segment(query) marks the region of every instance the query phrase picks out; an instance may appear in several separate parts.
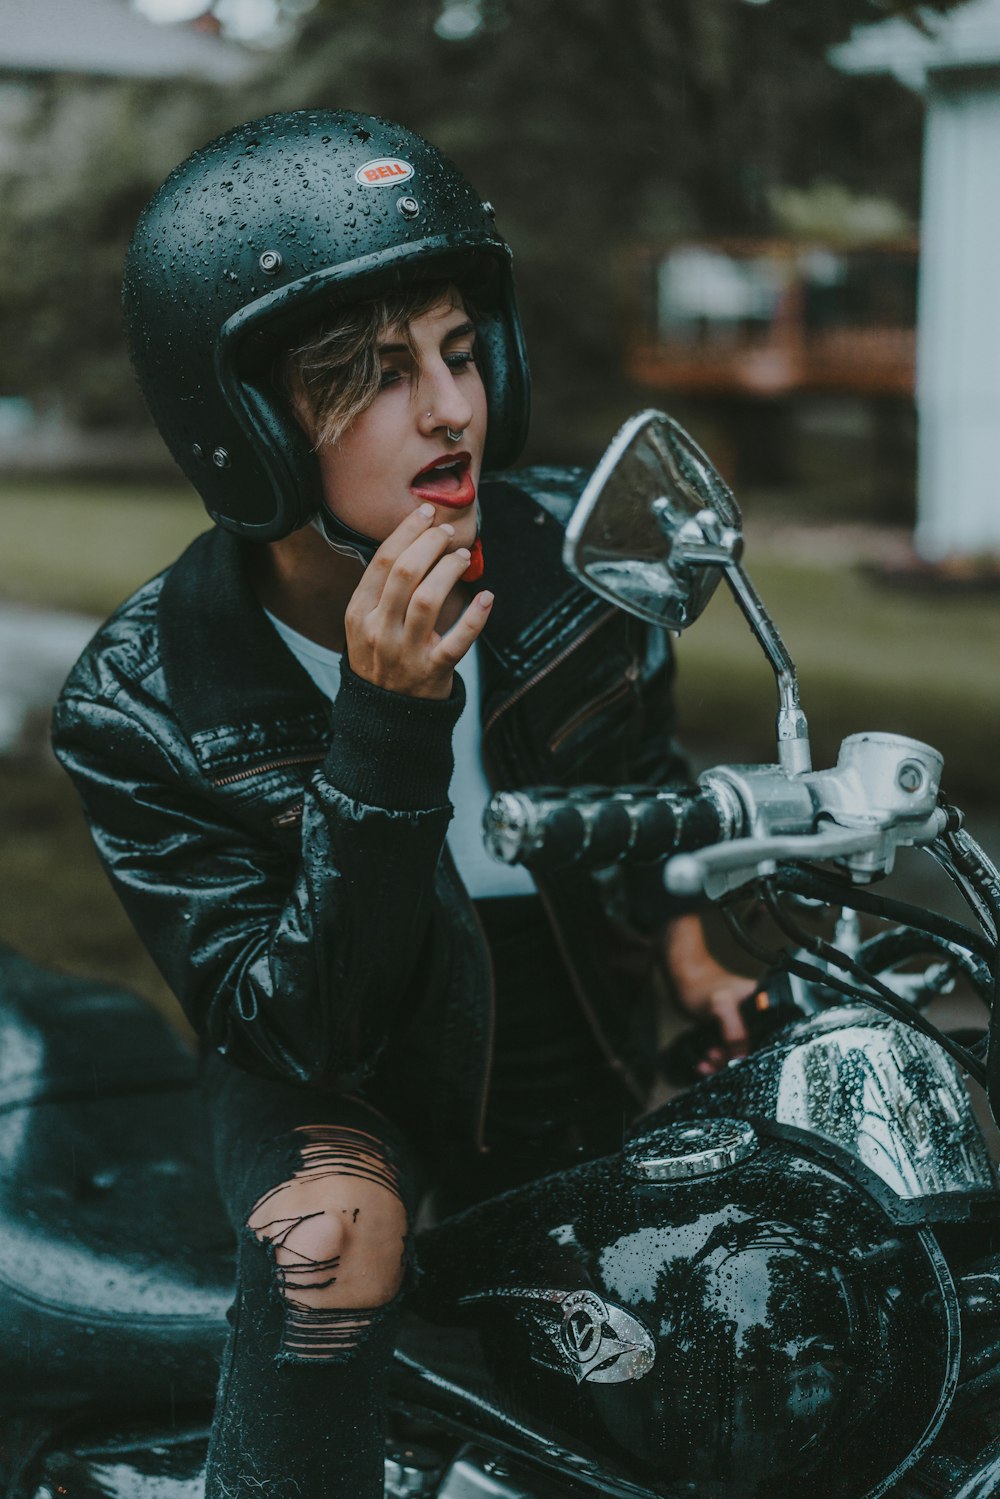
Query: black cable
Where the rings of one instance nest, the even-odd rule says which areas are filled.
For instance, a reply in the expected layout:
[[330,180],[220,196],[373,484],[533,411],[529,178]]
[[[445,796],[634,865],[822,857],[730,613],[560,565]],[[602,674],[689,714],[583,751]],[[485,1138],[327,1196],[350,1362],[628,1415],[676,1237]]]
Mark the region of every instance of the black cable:
[[[764,962],[769,968],[783,970],[840,994],[856,1003],[860,1001],[927,1034],[936,1042],[982,1087],[986,1088],[986,1071],[978,1057],[953,1041],[916,1011],[908,1009],[902,1016],[898,1008],[906,1003],[888,989],[888,1003],[877,991],[859,996],[857,989],[835,975],[816,965],[794,958],[787,948],[769,949],[751,937],[730,903],[726,902],[719,905],[722,916],[735,939],[753,956]],[[864,985],[879,983],[870,975],[863,973]],[[842,966],[849,968],[850,959]],[[809,942],[799,944],[808,947]]]
[[[762,884],[763,899],[772,917],[778,925],[792,940],[821,960],[851,974],[868,992],[861,996],[864,1002],[928,1036],[956,1061],[958,1065],[985,1088],[986,1084],[986,1069],[967,1049],[959,1045],[849,956],[825,941],[806,932],[783,911],[771,880],[764,880]],[[800,964],[811,971],[809,975],[818,974],[824,984],[849,994],[856,1000],[860,997],[847,985],[836,982],[834,975],[812,965]],[[786,965],[792,973],[799,971],[799,960],[789,958]]]
[[769,949],[752,937],[730,901],[719,902],[718,909],[735,940],[752,956],[763,962],[767,969],[782,969],[785,965],[786,949]]
[[777,886],[802,894],[811,895],[828,903],[847,907],[890,921],[932,933],[969,950],[987,962],[992,962],[995,945],[978,933],[951,919],[895,899],[873,895],[859,889],[850,882],[820,871],[795,865],[781,864],[770,878]]
[[[904,960],[930,953],[938,955],[967,978],[984,1004],[990,1007],[992,979],[988,964],[962,949],[931,933],[917,931],[909,927],[901,927],[878,933],[860,945],[855,959],[869,972],[879,974]],[[930,994],[924,1002],[929,1002],[934,996]]]

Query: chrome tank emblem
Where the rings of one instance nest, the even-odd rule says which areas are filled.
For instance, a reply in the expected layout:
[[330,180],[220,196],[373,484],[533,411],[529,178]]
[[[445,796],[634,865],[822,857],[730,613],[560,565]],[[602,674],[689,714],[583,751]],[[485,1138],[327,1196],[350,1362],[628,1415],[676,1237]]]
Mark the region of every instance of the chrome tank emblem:
[[538,1288],[505,1288],[462,1298],[461,1305],[511,1302],[517,1319],[532,1332],[532,1359],[558,1372],[571,1375],[577,1382],[615,1384],[640,1379],[652,1369],[656,1354],[654,1340],[640,1321],[630,1313],[585,1288],[572,1291]]

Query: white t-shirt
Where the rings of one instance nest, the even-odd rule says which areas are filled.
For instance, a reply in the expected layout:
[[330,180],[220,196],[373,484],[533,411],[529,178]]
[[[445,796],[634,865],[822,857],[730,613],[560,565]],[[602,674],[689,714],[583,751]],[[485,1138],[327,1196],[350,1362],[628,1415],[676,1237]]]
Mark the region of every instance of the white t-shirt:
[[[491,793],[482,764],[479,714],[479,672],[476,646],[465,655],[459,671],[466,689],[466,703],[456,725],[453,743],[455,766],[450,793],[455,812],[446,837],[462,880],[474,899],[532,894],[535,887],[525,868],[498,863],[486,853],[481,836],[482,815]],[[264,611],[279,635],[322,692],[332,701],[339,690],[341,675],[340,654],[303,636],[268,611]]]

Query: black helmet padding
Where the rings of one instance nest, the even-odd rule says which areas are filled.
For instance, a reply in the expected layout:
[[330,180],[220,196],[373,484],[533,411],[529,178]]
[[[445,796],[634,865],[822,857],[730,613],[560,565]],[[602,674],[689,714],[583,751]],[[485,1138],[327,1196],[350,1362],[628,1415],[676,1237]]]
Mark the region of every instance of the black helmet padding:
[[305,524],[320,508],[319,468],[309,443],[271,378],[275,357],[303,323],[318,320],[336,304],[357,302],[395,285],[431,278],[449,279],[472,290],[477,319],[479,362],[490,412],[485,459],[490,468],[505,468],[518,457],[526,436],[529,407],[528,371],[511,278],[511,253],[482,201],[452,163],[419,136],[392,122],[348,112],[310,110],[275,115],[240,126],[194,153],[171,174],[139,219],[126,259],[122,294],[130,353],[149,410],[171,452],[219,524],[251,539],[274,540]]

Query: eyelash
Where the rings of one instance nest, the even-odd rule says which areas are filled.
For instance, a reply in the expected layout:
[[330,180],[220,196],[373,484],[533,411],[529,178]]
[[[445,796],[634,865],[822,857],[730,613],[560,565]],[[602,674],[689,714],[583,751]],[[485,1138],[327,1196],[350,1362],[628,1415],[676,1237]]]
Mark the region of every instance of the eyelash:
[[[473,350],[458,352],[445,356],[445,363],[456,372],[475,365],[476,361],[476,356]],[[402,372],[394,369],[382,370],[380,381],[380,389],[385,389],[399,382],[402,377]]]

